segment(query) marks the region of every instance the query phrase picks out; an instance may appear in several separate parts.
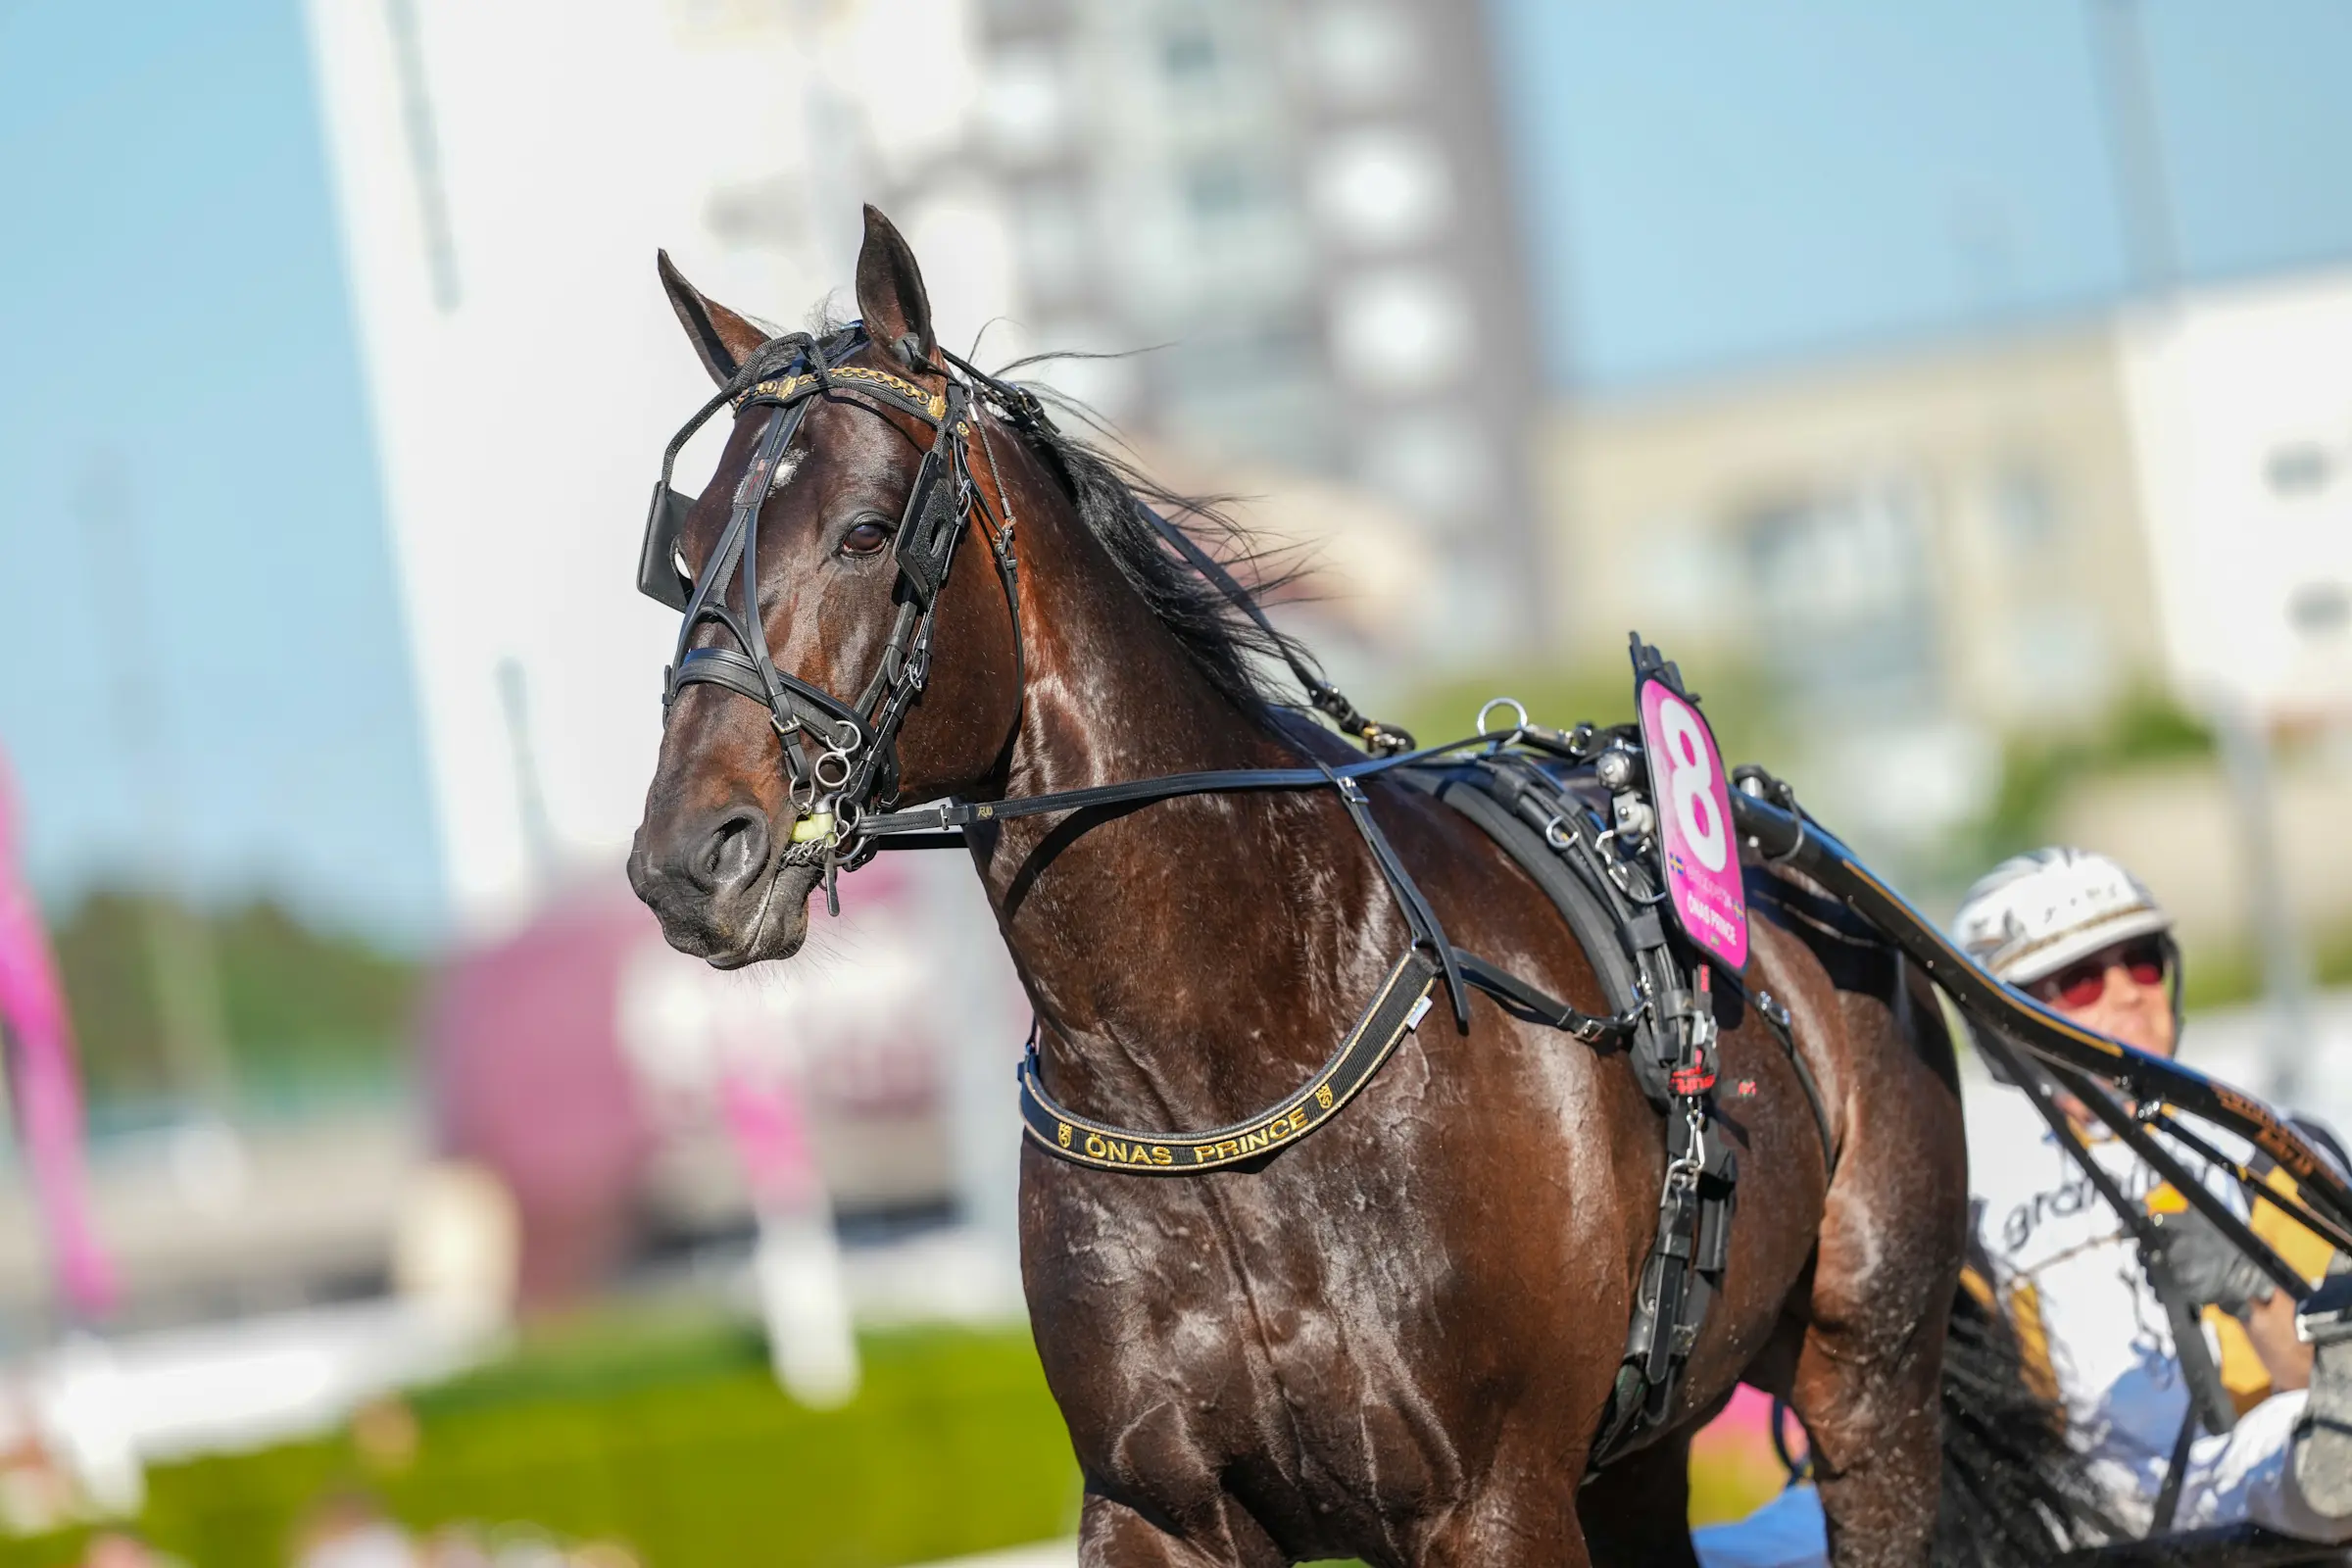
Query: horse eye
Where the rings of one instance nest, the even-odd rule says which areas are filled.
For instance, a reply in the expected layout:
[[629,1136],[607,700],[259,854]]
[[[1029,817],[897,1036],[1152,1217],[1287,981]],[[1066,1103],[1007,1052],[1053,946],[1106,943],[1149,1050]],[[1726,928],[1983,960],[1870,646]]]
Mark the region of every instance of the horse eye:
[[854,556],[866,556],[878,553],[889,539],[889,530],[882,521],[871,517],[858,520],[847,533],[840,546],[842,553]]

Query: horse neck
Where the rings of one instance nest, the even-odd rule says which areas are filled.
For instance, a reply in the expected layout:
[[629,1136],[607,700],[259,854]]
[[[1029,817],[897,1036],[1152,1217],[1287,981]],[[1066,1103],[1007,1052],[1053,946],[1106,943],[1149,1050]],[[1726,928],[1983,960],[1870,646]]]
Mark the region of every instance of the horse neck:
[[[1330,791],[1231,794],[1151,805],[1088,822],[1054,816],[1007,823],[976,858],[1001,926],[1041,1016],[1050,1082],[1113,1116],[1121,1109],[1189,1121],[1242,1114],[1327,1052],[1353,1006],[1394,952],[1381,929],[1379,885],[1364,849]],[[1056,484],[1034,487],[1020,524],[1029,682],[1023,721],[1008,763],[1007,794],[1024,796],[1198,770],[1303,765],[1306,743],[1222,695],[1135,592]]]

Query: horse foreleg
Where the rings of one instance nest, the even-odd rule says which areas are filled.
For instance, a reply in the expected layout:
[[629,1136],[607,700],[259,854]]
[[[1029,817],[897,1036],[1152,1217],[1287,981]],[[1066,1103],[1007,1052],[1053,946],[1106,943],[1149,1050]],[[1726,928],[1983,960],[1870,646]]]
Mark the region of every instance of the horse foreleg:
[[1203,1529],[1180,1535],[1159,1526],[1132,1506],[1089,1490],[1084,1498],[1080,1525],[1078,1560],[1081,1568],[1279,1568],[1290,1560],[1248,1520],[1237,1531],[1230,1517],[1220,1518]]
[[1902,1194],[1881,1167],[1851,1157],[1838,1179],[1821,1236],[1810,1312],[1788,1392],[1808,1435],[1833,1563],[1839,1568],[1922,1568],[1929,1562],[1937,1507],[1941,1461],[1939,1394],[1942,1348],[1956,1273],[1965,1209],[1939,1194]]
[[1592,1561],[1577,1515],[1576,1480],[1584,1471],[1585,1452],[1564,1450],[1549,1424],[1519,1429],[1503,1441],[1484,1477],[1420,1534],[1418,1547],[1405,1556],[1413,1568],[1588,1568]]
[[1909,1348],[1855,1356],[1847,1336],[1817,1329],[1806,1336],[1791,1399],[1806,1427],[1828,1536],[1831,1562],[1838,1568],[1924,1568],[1930,1559],[1940,1479],[1938,1390],[1941,1324],[1920,1325]]

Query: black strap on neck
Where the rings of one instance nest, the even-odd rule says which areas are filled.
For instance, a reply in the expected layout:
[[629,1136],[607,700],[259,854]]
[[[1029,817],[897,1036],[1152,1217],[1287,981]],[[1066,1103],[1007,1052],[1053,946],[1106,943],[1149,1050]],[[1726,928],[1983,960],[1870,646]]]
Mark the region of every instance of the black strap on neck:
[[1334,767],[1311,766],[1285,768],[1212,770],[1175,774],[989,802],[943,801],[865,818],[861,832],[884,839],[956,832],[969,825],[1103,807],[1172,799],[1192,795],[1330,787],[1342,780],[1358,780],[1442,757],[1473,742],[1455,742],[1411,752],[1365,759]]

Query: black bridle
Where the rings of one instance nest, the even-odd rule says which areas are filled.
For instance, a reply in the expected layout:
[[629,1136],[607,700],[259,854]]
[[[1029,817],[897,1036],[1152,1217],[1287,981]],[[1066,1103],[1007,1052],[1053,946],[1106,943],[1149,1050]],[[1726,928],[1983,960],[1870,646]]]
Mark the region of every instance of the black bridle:
[[[937,602],[974,513],[982,514],[1012,626],[1017,683],[1025,695],[1026,674],[1012,520],[999,484],[1000,516],[994,519],[970,469],[968,445],[985,398],[1020,424],[1043,418],[1032,395],[952,359],[971,382],[950,375],[938,394],[884,370],[845,364],[868,341],[857,325],[823,341],[802,332],[766,341],[668,443],[651,505],[639,565],[640,591],[684,614],[664,683],[664,718],[688,684],[712,683],[763,704],[778,734],[795,818],[778,861],[824,864],[830,906],[836,869],[873,853],[857,824],[871,807],[894,801],[899,785],[898,735],[928,675]],[[895,619],[876,667],[856,700],[847,702],[776,664],[766,644],[758,581],[759,516],[809,406],[820,397],[896,410],[929,425],[934,432],[907,495],[891,547],[898,571]],[[751,461],[737,483],[727,523],[699,575],[690,575],[678,556],[683,523],[695,501],[669,484],[676,458],[686,443],[722,406],[765,412]],[[706,621],[719,625],[736,646],[688,646]],[[729,573],[740,575],[742,611],[725,602]]]
[[[936,602],[950,575],[957,546],[975,514],[982,517],[1013,630],[1018,714],[1027,687],[1013,517],[981,422],[992,410],[1032,441],[1052,436],[1053,426],[1036,395],[942,350],[951,369],[939,394],[887,371],[845,364],[869,341],[859,323],[824,340],[794,332],[766,340],[668,443],[650,508],[637,577],[642,593],[684,614],[664,687],[664,715],[687,684],[713,683],[764,705],[779,735],[796,819],[778,863],[823,863],[830,908],[836,869],[860,864],[881,847],[930,847],[937,825],[916,813],[876,814],[894,803],[899,785],[897,736],[929,672]],[[809,405],[821,396],[899,410],[935,431],[905,504],[893,544],[900,587],[896,618],[876,669],[856,700],[848,703],[775,664],[766,647],[757,580],[759,515]],[[684,522],[696,500],[669,485],[678,453],[714,413],[728,407],[771,410],[732,499],[729,520],[699,575],[690,573],[677,555]],[[1388,763],[1413,748],[1410,734],[1367,717],[1274,630],[1250,594],[1215,558],[1139,498],[1136,510],[1178,556],[1250,616],[1286,661],[1311,706]],[[987,454],[1002,514],[994,517],[969,465],[969,441],[976,431]],[[1198,790],[1195,781],[1148,780],[1118,788],[1119,799],[1159,799]],[[1081,790],[1057,808],[1052,796],[1005,804],[1007,815],[1074,807],[1098,792]],[[716,621],[739,648],[688,646],[704,621]],[[1271,774],[1214,774],[1209,788],[1265,788]],[[1284,770],[1284,788],[1331,785],[1338,777],[1319,770]],[[726,605],[727,575],[740,571],[742,612]]]

